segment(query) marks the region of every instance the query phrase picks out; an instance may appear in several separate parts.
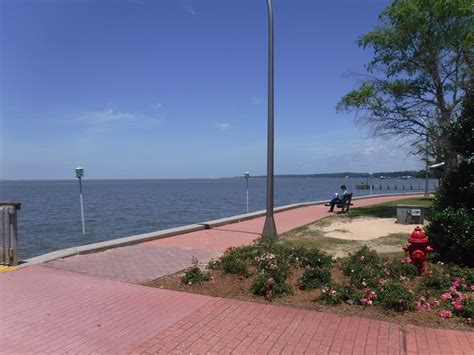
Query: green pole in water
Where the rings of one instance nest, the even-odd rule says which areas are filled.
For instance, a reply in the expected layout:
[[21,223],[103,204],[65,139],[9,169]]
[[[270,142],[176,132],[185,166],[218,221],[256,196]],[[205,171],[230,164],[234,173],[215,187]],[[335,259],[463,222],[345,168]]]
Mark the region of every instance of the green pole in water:
[[77,177],[79,181],[80,199],[81,214],[82,224],[82,233],[84,237],[85,235],[85,223],[84,219],[83,202],[82,182],[82,178],[84,175],[84,169],[81,167],[79,167],[75,169],[76,177]]

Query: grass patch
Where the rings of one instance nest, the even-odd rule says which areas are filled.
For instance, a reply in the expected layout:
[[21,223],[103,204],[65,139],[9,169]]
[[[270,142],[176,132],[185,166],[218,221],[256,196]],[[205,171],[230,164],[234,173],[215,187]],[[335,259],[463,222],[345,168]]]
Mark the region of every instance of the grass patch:
[[350,209],[350,213],[344,214],[343,217],[351,219],[361,217],[390,218],[396,217],[396,206],[401,204],[406,205],[419,205],[425,207],[425,218],[428,218],[429,216],[432,204],[432,198],[407,198],[409,199],[404,199],[393,201],[388,202],[381,204],[363,207],[357,207]]
[[376,244],[390,245],[397,246],[403,246],[407,244],[407,234],[403,233],[393,233],[384,237],[378,238],[373,240],[373,243]]

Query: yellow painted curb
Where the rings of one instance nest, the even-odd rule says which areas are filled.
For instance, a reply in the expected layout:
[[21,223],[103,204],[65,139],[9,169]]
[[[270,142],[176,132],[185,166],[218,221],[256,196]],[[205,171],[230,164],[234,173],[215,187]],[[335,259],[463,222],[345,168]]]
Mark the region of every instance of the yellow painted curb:
[[6,266],[0,265],[0,272],[8,272],[16,270],[18,268],[15,266]]

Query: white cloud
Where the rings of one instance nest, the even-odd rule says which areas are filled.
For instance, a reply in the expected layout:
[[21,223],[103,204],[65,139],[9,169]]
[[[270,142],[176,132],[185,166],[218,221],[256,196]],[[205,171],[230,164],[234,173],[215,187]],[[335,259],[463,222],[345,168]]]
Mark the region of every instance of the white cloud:
[[188,14],[192,16],[195,16],[197,14],[193,7],[190,5],[184,7],[184,11]]
[[155,109],[160,109],[164,106],[161,103],[157,102],[150,104],[151,107]]
[[134,120],[137,116],[131,113],[118,111],[110,107],[101,111],[97,111],[87,112],[81,115],[77,119],[80,121],[91,123],[105,123],[126,120]]
[[229,123],[222,122],[224,123],[220,123],[216,126],[221,130],[228,130],[231,126],[231,124]]

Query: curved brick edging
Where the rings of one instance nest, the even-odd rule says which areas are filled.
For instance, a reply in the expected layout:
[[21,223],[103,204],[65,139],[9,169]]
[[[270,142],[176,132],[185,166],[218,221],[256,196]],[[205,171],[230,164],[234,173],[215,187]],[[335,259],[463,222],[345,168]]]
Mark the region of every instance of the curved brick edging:
[[[25,260],[18,266],[21,268],[72,256],[98,252],[114,248],[127,246],[155,240],[166,238],[221,226],[240,222],[265,216],[266,211],[264,210],[218,219],[159,231],[147,233],[96,243],[64,249],[45,254]],[[318,201],[294,204],[287,205],[275,208],[273,212],[278,213],[298,208],[325,204],[327,200]],[[404,196],[419,196],[419,193],[397,193],[393,194],[384,194],[370,195],[354,197],[353,200],[369,199],[381,197]]]

